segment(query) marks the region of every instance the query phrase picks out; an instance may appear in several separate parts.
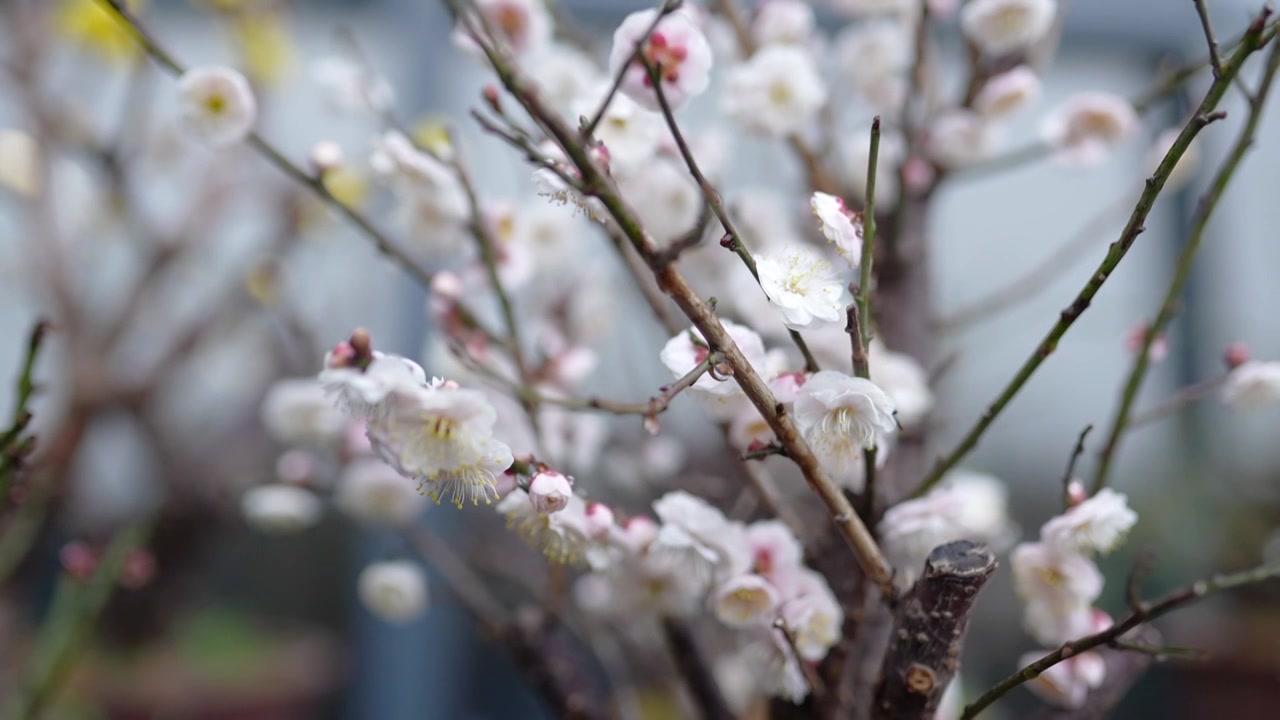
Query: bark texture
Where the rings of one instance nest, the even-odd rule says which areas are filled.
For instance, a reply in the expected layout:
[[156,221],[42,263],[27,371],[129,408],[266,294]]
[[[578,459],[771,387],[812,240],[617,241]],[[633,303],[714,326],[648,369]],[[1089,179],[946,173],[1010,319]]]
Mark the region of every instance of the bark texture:
[[969,615],[978,594],[997,566],[994,555],[987,546],[967,541],[957,541],[935,548],[927,560],[920,580],[902,600],[896,613],[889,646],[874,696],[871,717],[877,720],[932,720],[943,693],[957,672]]

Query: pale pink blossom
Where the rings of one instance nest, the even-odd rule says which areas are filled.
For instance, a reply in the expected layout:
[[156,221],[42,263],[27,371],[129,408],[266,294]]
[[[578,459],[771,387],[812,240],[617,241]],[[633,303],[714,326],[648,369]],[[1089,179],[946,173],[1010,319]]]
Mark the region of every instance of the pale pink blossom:
[[960,13],[960,24],[965,37],[987,54],[1000,55],[1025,49],[1043,38],[1051,28],[1057,12],[1057,0],[970,0],[962,6]]
[[853,268],[860,266],[863,240],[863,225],[861,219],[848,207],[843,198],[822,192],[815,192],[810,199],[811,208],[819,223],[819,227],[823,235]]
[[775,137],[784,136],[802,131],[816,116],[828,99],[826,87],[810,53],[792,45],[770,45],[759,50],[746,62],[725,72],[725,85],[721,100],[721,109],[728,116],[752,131]]
[[1020,65],[1012,69],[992,77],[985,83],[975,98],[973,105],[977,112],[988,119],[1005,119],[1036,101],[1041,93],[1041,82],[1033,70],[1025,65]]
[[[1045,670],[1039,676],[1028,683],[1027,687],[1038,696],[1054,705],[1073,710],[1083,707],[1090,691],[1102,685],[1106,675],[1106,660],[1097,652],[1090,651],[1069,657]],[[1019,659],[1019,668],[1040,660],[1049,651],[1039,651],[1025,654]]]
[[545,514],[555,513],[564,510],[573,494],[572,487],[567,476],[552,470],[544,470],[536,474],[531,480],[528,487],[528,495],[533,508],[540,513]]
[[1065,164],[1077,166],[1095,165],[1104,159],[1110,149],[1132,134],[1138,126],[1138,117],[1131,103],[1118,95],[1100,92],[1083,92],[1070,97],[1045,119],[1042,131],[1047,140],[1059,149],[1055,156]]
[[1239,364],[1231,370],[1223,387],[1222,394],[1224,403],[1237,410],[1255,410],[1280,403],[1280,362],[1251,360]]
[[729,579],[716,588],[711,599],[711,607],[717,619],[731,627],[742,627],[763,626],[772,621],[779,604],[778,592],[765,578],[755,574],[742,574]]
[[[713,60],[710,45],[688,11],[680,10],[669,14],[660,20],[654,30],[640,47],[639,53],[658,73],[663,95],[673,110],[682,107],[691,99],[703,93],[708,88]],[[609,62],[610,76],[623,72],[622,92],[649,110],[658,111],[661,107],[646,68],[638,59],[633,60],[639,41],[658,16],[658,9],[649,9],[630,14],[615,31]]]

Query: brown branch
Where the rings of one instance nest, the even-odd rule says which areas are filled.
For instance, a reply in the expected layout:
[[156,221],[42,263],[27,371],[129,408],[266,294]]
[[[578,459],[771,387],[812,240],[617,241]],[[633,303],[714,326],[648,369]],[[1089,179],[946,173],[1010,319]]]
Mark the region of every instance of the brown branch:
[[1262,11],[1253,22],[1240,48],[1231,57],[1224,69],[1224,73],[1212,83],[1194,114],[1179,134],[1152,175],[1146,181],[1146,185],[1125,227],[1099,266],[1091,275],[1072,303],[1063,310],[1057,320],[1011,380],[951,452],[938,460],[916,489],[916,496],[925,493],[970,452],[997,417],[1021,390],[1036,371],[1056,350],[1059,342],[1089,306],[1096,295],[1127,254],[1145,227],[1145,222],[1168,178],[1192,141],[1205,126],[1223,116],[1215,111],[1218,104],[1247,59],[1258,49],[1270,11],[1269,7]]
[[1275,43],[1268,53],[1266,65],[1256,95],[1256,102],[1251,102],[1248,117],[1233,147],[1213,178],[1209,188],[1199,201],[1188,237],[1179,255],[1176,268],[1156,316],[1143,335],[1142,345],[1135,357],[1123,389],[1095,474],[1092,489],[1095,493],[1105,485],[1138,395],[1150,365],[1151,347],[1175,315],[1183,289],[1189,277],[1198,251],[1207,232],[1209,220],[1247,153],[1253,145],[1264,107],[1280,65],[1280,43]]
[[663,635],[672,657],[700,712],[701,717],[707,720],[733,720],[735,716],[725,700],[708,662],[702,653],[689,627],[680,620],[664,617],[661,621]]
[[1280,563],[1273,563],[1235,574],[1215,576],[1171,593],[1149,604],[1142,604],[1127,616],[1104,631],[1069,642],[1006,678],[965,708],[960,720],[969,720],[1013,689],[1024,683],[1035,679],[1046,670],[1062,661],[1091,649],[1110,644],[1119,639],[1131,630],[1174,610],[1197,601],[1210,594],[1266,581],[1280,575]]
[[[1116,647],[1103,648],[1095,651],[1102,657],[1106,668],[1105,678],[1100,686],[1090,690],[1082,706],[1074,709],[1049,707],[1032,716],[1034,720],[1095,720],[1106,717],[1109,711],[1121,701],[1156,658],[1149,654],[1129,650],[1123,641],[1116,641]],[[1153,637],[1158,635],[1152,628],[1144,628],[1145,634]]]
[[1070,507],[1070,499],[1068,489],[1073,479],[1076,466],[1085,449],[1085,442],[1088,435],[1094,428],[1093,424],[1088,424],[1082,430],[1078,436],[1074,446],[1061,481],[1061,485],[1063,489],[1064,507]]
[[872,707],[871,717],[876,720],[933,720],[944,692],[957,672],[969,617],[978,594],[997,567],[995,556],[987,546],[962,540],[943,545],[930,552],[923,574],[911,591],[902,599],[895,618],[889,648],[884,660]]
[[[849,545],[863,570],[889,599],[894,597],[891,569],[870,532],[804,441],[787,413],[729,335],[711,308],[698,294],[674,265],[656,262],[658,251],[652,238],[644,231],[634,212],[621,197],[611,179],[594,162],[582,142],[558,115],[545,106],[535,88],[516,70],[513,61],[502,49],[481,38],[479,43],[503,85],[521,104],[529,114],[542,122],[581,174],[583,186],[602,203],[633,247],[649,266],[660,288],[671,297],[699,331],[712,350],[722,352],[735,380],[799,467],[807,483],[828,509],[842,537]],[[464,9],[465,0],[446,0],[462,22],[474,21]]]

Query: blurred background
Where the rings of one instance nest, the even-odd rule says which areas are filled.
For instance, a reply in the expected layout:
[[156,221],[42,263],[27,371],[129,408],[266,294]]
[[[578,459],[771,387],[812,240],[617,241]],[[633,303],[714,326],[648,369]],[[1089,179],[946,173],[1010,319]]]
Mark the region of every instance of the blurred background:
[[[178,135],[172,82],[144,60],[58,20],[65,3],[8,0],[2,9],[4,70],[0,108],[0,408],[9,408],[27,330],[38,316],[56,324],[40,366],[35,422],[57,489],[30,553],[0,593],[0,671],[11,672],[49,600],[66,542],[96,538],[130,518],[160,512],[152,543],[158,572],[147,589],[118,597],[59,717],[533,718],[541,713],[528,690],[442,593],[424,619],[406,627],[387,627],[356,602],[354,577],[368,561],[401,552],[396,535],[359,528],[333,512],[306,532],[273,537],[246,526],[238,513],[240,491],[271,476],[281,449],[262,433],[258,405],[274,379],[315,373],[323,351],[362,324],[382,348],[419,358],[432,374],[425,294],[358,235],[247,150],[216,157]],[[1038,341],[1120,228],[1150,166],[1150,140],[1181,121],[1207,81],[1204,73],[1144,117],[1142,131],[1099,166],[1080,170],[1042,161],[999,174],[960,175],[943,185],[930,220],[939,316],[946,317],[1022,275],[1086,227],[1085,249],[1018,305],[960,329],[939,328],[940,357],[951,359],[937,386],[936,441],[944,448],[971,423]],[[510,149],[485,136],[466,118],[488,76],[450,42],[451,23],[439,3],[405,0],[264,2],[261,12],[212,20],[210,3],[150,0],[144,16],[158,37],[188,64],[227,63],[246,68],[263,91],[259,129],[291,157],[302,159],[317,140],[332,139],[363,159],[377,130],[366,118],[343,117],[329,110],[311,68],[354,36],[370,64],[390,80],[406,120],[452,119],[482,191],[503,198],[529,195],[529,172]],[[1123,579],[1137,554],[1153,548],[1159,561],[1145,586],[1152,595],[1212,571],[1242,569],[1280,551],[1280,412],[1235,415],[1211,398],[1129,437],[1113,478],[1142,518],[1126,547],[1103,563],[1109,582],[1100,606],[1123,612]],[[1202,134],[1200,170],[1184,188],[1161,199],[1135,249],[1054,355],[965,464],[1006,480],[1020,524],[1030,533],[1058,509],[1062,471],[1081,427],[1108,422],[1130,357],[1125,338],[1158,308],[1199,190],[1234,133],[1231,119]],[[1152,406],[1182,387],[1221,376],[1227,343],[1245,341],[1256,358],[1280,359],[1280,286],[1271,277],[1280,264],[1280,108],[1263,118],[1259,141],[1221,205],[1169,337],[1169,355],[1151,374],[1137,407]],[[1118,718],[1265,717],[1280,698],[1280,623],[1274,589],[1213,598],[1164,622],[1166,642],[1210,649],[1210,660],[1159,665],[1116,714]],[[1190,2],[1072,0],[1038,105],[1009,124],[1004,145],[1013,149],[1035,139],[1044,113],[1078,90],[1105,90],[1139,97],[1167,67],[1203,55],[1203,36]],[[618,397],[645,397],[668,378],[654,358],[664,338],[637,296],[617,301],[592,385]],[[1020,611],[1004,571],[982,597],[963,673],[965,688],[978,692],[1009,672],[1033,641],[1008,627]],[[728,195],[762,186],[798,187],[802,176],[781,147],[734,135]],[[622,0],[563,0],[562,6],[604,45],[624,14],[647,4]],[[22,135],[56,137],[40,162],[47,193],[21,186]],[[1234,36],[1258,8],[1248,0],[1210,2],[1220,36]],[[957,86],[966,71],[952,20],[939,32]],[[690,403],[663,427],[714,438]],[[429,522],[447,537],[463,533],[468,515],[430,510]],[[703,97],[681,119],[694,129],[718,121],[713,98]],[[1001,710],[1019,718],[1033,702],[1022,692]],[[598,243],[602,274],[619,276],[606,243]],[[1225,104],[1229,118],[1243,118],[1244,101],[1233,92]],[[369,214],[390,226],[386,205],[373,196]]]

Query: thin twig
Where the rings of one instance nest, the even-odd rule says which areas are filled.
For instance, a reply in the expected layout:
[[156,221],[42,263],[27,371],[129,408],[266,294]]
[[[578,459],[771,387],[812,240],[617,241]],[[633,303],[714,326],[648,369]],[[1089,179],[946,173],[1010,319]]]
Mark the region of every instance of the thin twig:
[[1173,592],[1149,604],[1145,604],[1106,630],[1068,643],[1007,677],[965,708],[960,720],[969,720],[1013,689],[1026,682],[1033,680],[1055,665],[1088,650],[1113,643],[1131,630],[1171,611],[1199,600],[1210,594],[1261,582],[1280,576],[1280,563],[1274,563],[1239,573],[1219,576],[1197,582],[1185,588]]
[[1204,398],[1214,391],[1221,387],[1229,376],[1225,374],[1183,388],[1167,400],[1145,410],[1132,415],[1126,427],[1126,432],[1155,422],[1175,413],[1189,405]]
[[[674,114],[661,87],[660,68],[654,66],[645,59],[640,58],[652,82],[663,115],[687,168],[702,192],[706,202],[721,224],[726,236],[720,243],[737,254],[759,284],[759,276],[755,261],[727,211],[719,193],[701,171],[675,119]],[[799,332],[789,328],[788,334],[803,356],[808,372],[817,372],[821,368]]]
[[[800,435],[789,415],[751,365],[706,301],[690,286],[681,272],[673,265],[656,262],[658,251],[653,240],[644,230],[633,211],[620,196],[614,183],[597,165],[582,142],[557,114],[546,107],[527,79],[515,69],[514,63],[505,50],[481,37],[479,44],[501,82],[530,115],[538,119],[561,146],[581,174],[583,184],[613,218],[627,239],[649,266],[658,284],[698,329],[712,350],[722,352],[734,378],[801,471],[807,483],[827,508],[842,538],[849,546],[863,571],[889,601],[895,597],[891,568],[867,527]],[[467,10],[469,0],[446,0],[459,20],[474,26],[474,19]]]
[[30,447],[19,441],[30,422],[31,414],[28,406],[36,390],[34,372],[39,354],[50,326],[48,322],[41,320],[34,325],[29,335],[24,358],[16,383],[15,403],[9,426],[0,437],[0,510],[8,504],[11,484]]
[[1073,478],[1075,469],[1078,461],[1084,452],[1086,439],[1088,435],[1094,428],[1093,424],[1088,424],[1082,430],[1078,436],[1062,478],[1061,485],[1063,489],[1064,507],[1070,507],[1070,497],[1069,488]]
[[1205,0],[1193,0],[1208,46],[1209,61],[1214,77],[1219,77],[1223,70],[1223,63],[1217,38],[1212,28],[1210,17]]
[[1254,141],[1265,103],[1280,65],[1280,43],[1276,43],[1268,53],[1267,63],[1256,94],[1259,101],[1251,106],[1247,120],[1229,154],[1218,170],[1204,196],[1200,199],[1188,238],[1179,255],[1175,271],[1156,316],[1144,334],[1141,348],[1136,354],[1129,373],[1104,446],[1100,454],[1092,488],[1094,494],[1106,485],[1120,442],[1130,418],[1133,406],[1150,365],[1150,352],[1155,341],[1175,315],[1179,299],[1191,272],[1196,255],[1206,234],[1209,221],[1221,198]]
[[711,664],[701,651],[691,630],[683,621],[672,618],[662,618],[661,623],[663,635],[672,657],[700,712],[701,717],[705,720],[732,720],[735,716],[729,707],[711,669]]
[[952,451],[938,460],[914,491],[916,496],[928,491],[972,450],[991,424],[1021,390],[1035,372],[1056,350],[1059,342],[1089,306],[1093,299],[1129,251],[1145,227],[1144,223],[1172,171],[1193,140],[1204,127],[1222,116],[1215,113],[1216,106],[1247,59],[1258,48],[1270,10],[1266,9],[1254,20],[1244,41],[1225,66],[1223,75],[1212,83],[1196,111],[1174,141],[1153,174],[1147,179],[1145,188],[1118,240],[1112,244],[1100,265],[1091,275],[1072,303],[1062,311],[1058,319],[1010,381]]

